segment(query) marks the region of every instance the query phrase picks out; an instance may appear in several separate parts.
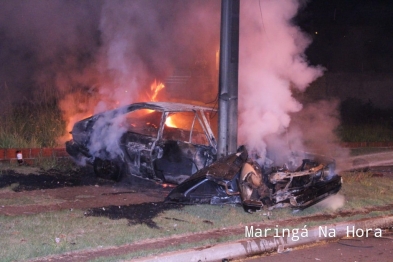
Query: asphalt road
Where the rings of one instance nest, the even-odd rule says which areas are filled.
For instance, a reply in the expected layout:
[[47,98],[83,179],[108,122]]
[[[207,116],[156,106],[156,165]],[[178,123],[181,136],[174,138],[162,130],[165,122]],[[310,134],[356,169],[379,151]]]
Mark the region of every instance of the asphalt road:
[[388,262],[393,261],[393,233],[383,235],[381,238],[370,237],[364,238],[341,239],[335,242],[315,244],[315,245],[303,247],[299,247],[291,250],[286,250],[282,253],[274,253],[241,260],[241,261],[254,262],[258,261],[269,262],[276,262],[289,261],[294,262],[323,261],[365,262],[370,262],[374,261],[379,262]]

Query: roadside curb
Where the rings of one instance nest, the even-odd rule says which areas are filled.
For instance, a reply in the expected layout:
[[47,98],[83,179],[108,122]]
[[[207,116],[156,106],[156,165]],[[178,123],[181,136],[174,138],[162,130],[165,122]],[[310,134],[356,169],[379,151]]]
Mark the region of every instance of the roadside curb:
[[[188,261],[192,262],[207,261],[223,261],[223,259],[239,259],[274,251],[284,252],[285,249],[325,241],[332,240],[344,237],[351,236],[359,237],[362,232],[364,237],[367,229],[388,228],[393,226],[393,216],[385,216],[376,218],[345,222],[327,225],[316,226],[308,229],[308,237],[301,237],[295,241],[292,236],[269,237],[251,238],[238,241],[220,244],[217,245],[166,253],[156,256],[152,256],[144,258],[131,260],[139,262],[178,261]],[[374,237],[374,231],[368,231],[368,237]],[[321,227],[328,234],[321,233]]]

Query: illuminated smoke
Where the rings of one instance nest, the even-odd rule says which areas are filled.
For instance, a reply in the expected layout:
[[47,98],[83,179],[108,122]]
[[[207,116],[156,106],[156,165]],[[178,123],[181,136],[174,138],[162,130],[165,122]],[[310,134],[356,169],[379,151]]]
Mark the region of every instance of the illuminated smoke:
[[[158,1],[154,0],[135,0],[131,1],[107,0],[66,1],[62,0],[40,1],[17,0],[0,2],[0,58],[2,62],[0,68],[0,91],[3,91],[4,82],[8,88],[6,96],[9,104],[24,102],[47,103],[57,100],[68,124],[67,134],[75,121],[96,113],[149,98],[146,94],[155,78],[162,82],[178,68],[188,68],[198,61],[213,60],[219,44],[220,1],[200,0],[187,1],[181,0]],[[185,94],[185,88],[188,92],[191,86],[184,86],[182,90],[175,90],[176,93]],[[171,94],[167,94],[164,100],[171,100]],[[208,101],[215,100],[213,95]]]
[[[239,75],[239,109],[240,113],[239,124],[239,142],[246,145],[256,158],[258,154],[262,161],[267,153],[267,145],[269,145],[269,151],[275,152],[274,157],[281,158],[295,149],[304,149],[303,137],[301,128],[294,129],[291,133],[286,132],[291,125],[291,115],[302,110],[302,105],[293,97],[292,90],[303,92],[311,82],[322,75],[323,68],[309,66],[305,57],[304,52],[310,42],[310,38],[291,22],[299,8],[299,2],[291,0],[250,0],[241,2],[240,54]],[[307,123],[307,129],[318,128]]]
[[[103,44],[99,51],[98,68],[100,75],[105,75],[110,80],[99,87],[99,93],[106,99],[110,98],[118,105],[129,104],[136,101],[147,100],[150,98],[142,95],[150,88],[151,83],[156,80],[163,81],[177,68],[182,68],[194,63],[199,59],[210,52],[213,54],[217,46],[219,34],[219,13],[214,13],[219,7],[219,1],[155,1],[137,0],[135,1],[105,1],[102,8],[99,26]],[[102,103],[98,110],[104,110]],[[182,92],[189,87],[184,86]],[[170,93],[166,100],[170,100]]]
[[[219,46],[220,0],[168,0],[164,1],[146,0],[120,1],[116,0],[68,1],[59,0],[41,1],[16,0],[0,2],[0,57],[1,61],[0,74],[1,85],[7,83],[8,89],[7,100],[12,102],[29,101],[46,102],[53,98],[59,101],[65,120],[69,122],[67,133],[75,122],[92,114],[137,101],[146,100],[146,94],[154,80],[163,81],[177,68],[188,68],[197,62],[206,60],[214,68],[215,54]],[[245,143],[250,150],[264,158],[267,150],[280,162],[291,150],[313,148],[317,144],[322,145],[322,139],[334,141],[332,130],[337,126],[333,104],[307,105],[303,107],[292,95],[293,90],[303,92],[311,82],[322,74],[322,68],[308,66],[304,53],[311,40],[300,29],[291,22],[299,7],[299,2],[294,0],[241,0],[239,96],[239,144]],[[172,93],[166,93],[165,100],[171,100]],[[185,86],[186,91],[190,92],[190,86]],[[317,146],[325,150],[328,146]],[[182,89],[176,93],[186,93]],[[214,100],[214,96],[207,100]]]
[[[150,87],[153,81],[157,79],[164,81],[177,67],[185,67],[196,62],[200,58],[210,51],[213,55],[218,41],[219,31],[219,14],[213,12],[220,2],[196,1],[153,1],[139,0],[137,1],[105,1],[102,8],[99,26],[101,34],[102,45],[99,51],[97,69],[101,78],[98,90],[101,100],[95,108],[95,112],[101,112],[117,106],[125,105],[138,101],[150,100],[151,96],[146,96],[147,90],[151,92]],[[103,116],[97,123],[93,132],[89,148],[94,155],[100,148],[105,148],[109,152],[113,153],[120,150],[115,145],[125,130],[117,127],[117,123],[109,125],[105,124],[112,121]],[[189,86],[184,86],[177,92],[184,92]],[[169,93],[166,100],[170,100]]]

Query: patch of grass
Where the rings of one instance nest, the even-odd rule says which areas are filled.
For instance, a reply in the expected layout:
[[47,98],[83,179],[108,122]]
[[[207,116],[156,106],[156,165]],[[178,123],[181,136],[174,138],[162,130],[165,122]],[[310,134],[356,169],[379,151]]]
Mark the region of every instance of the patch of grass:
[[1,117],[2,125],[0,128],[0,148],[30,148],[53,147],[58,146],[58,138],[65,134],[65,124],[60,110],[56,102],[49,102],[47,103],[27,103],[19,105],[8,112]]
[[0,163],[0,173],[5,170],[13,170],[20,174],[38,174],[43,171],[46,171],[52,169],[56,169],[65,172],[79,168],[72,159],[68,158],[57,158],[53,156],[47,157],[38,156],[34,161],[32,165],[25,164],[23,165],[19,165],[16,163]]
[[34,159],[34,166],[38,167],[45,171],[52,169],[58,169],[58,170],[66,172],[66,171],[73,170],[77,167],[73,161],[69,158],[58,158],[54,156],[50,157],[44,157],[40,156]]
[[346,198],[346,207],[356,209],[362,208],[366,206],[376,206],[388,204],[393,202],[393,180],[389,178],[383,177],[372,177],[371,173],[364,172],[356,173],[347,172],[342,174],[344,181],[344,185],[341,192]]
[[[29,196],[24,197],[12,198],[0,198],[0,206],[17,206],[32,205],[36,204],[43,205],[48,205],[59,204],[63,202],[65,202],[65,200],[58,199],[50,197],[38,195],[33,197]],[[0,190],[0,193],[5,191]],[[11,188],[10,191],[12,190]]]
[[392,152],[393,154],[393,150],[392,148],[374,147],[364,147],[360,148],[354,148],[350,149],[350,155],[353,156],[359,156],[372,154]]
[[342,125],[336,130],[341,140],[345,142],[389,142],[393,141],[393,128],[386,124],[365,124],[359,125],[352,124],[354,125]]
[[34,166],[37,166],[44,170],[49,170],[55,168],[57,164],[57,159],[54,157],[52,157],[44,158],[40,156],[34,159]]
[[[127,221],[123,220],[109,220],[98,217],[96,218],[85,218],[82,211],[63,211],[61,212],[51,212],[28,216],[11,217],[1,216],[0,223],[2,231],[2,237],[0,240],[0,254],[3,261],[18,261],[30,258],[44,256],[51,254],[61,253],[73,250],[113,245],[113,236],[123,236],[130,233],[130,229],[127,225]],[[98,230],[97,226],[103,230]]]

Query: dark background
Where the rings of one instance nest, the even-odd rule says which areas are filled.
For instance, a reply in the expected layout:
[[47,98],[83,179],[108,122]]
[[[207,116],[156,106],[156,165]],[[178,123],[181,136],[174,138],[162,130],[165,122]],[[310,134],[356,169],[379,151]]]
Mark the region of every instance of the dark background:
[[320,0],[318,1],[310,1],[307,6],[299,14],[295,20],[302,28],[312,36],[313,42],[306,52],[309,59],[312,64],[322,64],[327,68],[329,72],[385,72],[390,73],[393,68],[393,1],[371,0]]
[[309,34],[313,41],[306,51],[306,55],[312,65],[323,65],[326,69],[324,76],[314,82],[307,91],[305,100],[338,98],[341,102],[340,106],[341,120],[344,125],[362,125],[367,124],[393,126],[393,48],[393,1],[373,0],[322,0],[317,1],[309,1],[293,21]]

